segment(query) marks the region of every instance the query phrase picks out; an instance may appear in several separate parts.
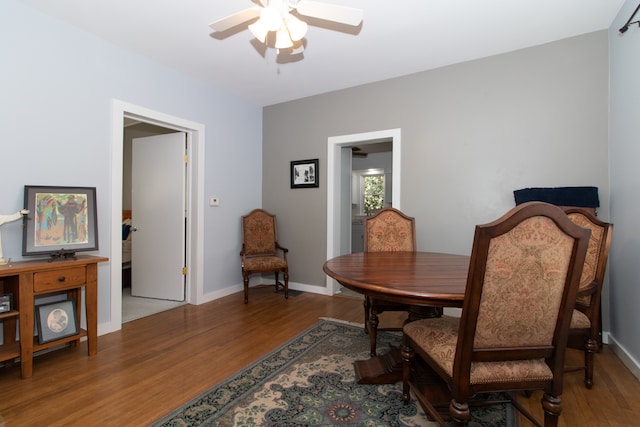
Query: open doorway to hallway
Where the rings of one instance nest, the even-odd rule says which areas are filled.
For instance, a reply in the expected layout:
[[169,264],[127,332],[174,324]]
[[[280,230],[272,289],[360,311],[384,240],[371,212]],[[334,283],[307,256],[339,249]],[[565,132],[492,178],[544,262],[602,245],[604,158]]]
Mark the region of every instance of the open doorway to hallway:
[[101,309],[109,311],[109,321],[100,324],[99,334],[111,333],[122,328],[122,244],[123,154],[124,124],[125,118],[152,124],[185,133],[188,150],[184,159],[188,160],[186,164],[186,181],[185,186],[186,208],[186,218],[182,225],[185,230],[185,264],[183,268],[186,303],[198,304],[204,301],[204,271],[203,264],[204,242],[204,172],[205,128],[203,124],[191,121],[118,100],[112,100],[112,135],[111,144],[112,148],[111,169],[111,208],[110,219],[111,225],[110,246],[110,287],[109,291],[110,303],[101,303]]
[[[184,301],[172,301],[164,299],[152,293],[143,297],[132,291],[132,280],[136,276],[132,274],[134,263],[136,267],[136,273],[140,276],[148,273],[139,271],[143,264],[134,262],[132,247],[135,234],[135,225],[132,221],[133,197],[132,184],[135,166],[140,167],[139,161],[134,161],[133,150],[133,143],[135,139],[176,133],[176,130],[125,117],[123,133],[123,156],[122,199],[123,222],[122,261],[122,319],[123,323],[167,310],[184,304]],[[181,177],[166,177],[166,179],[179,180]]]
[[[365,133],[328,137],[327,176],[327,259],[351,252],[352,240],[352,181],[353,147],[360,147],[371,144],[391,143],[391,169],[393,176],[390,188],[391,198],[391,206],[400,209],[401,158],[401,129],[390,129]],[[327,277],[327,289],[334,293],[339,291],[340,285],[334,280]]]

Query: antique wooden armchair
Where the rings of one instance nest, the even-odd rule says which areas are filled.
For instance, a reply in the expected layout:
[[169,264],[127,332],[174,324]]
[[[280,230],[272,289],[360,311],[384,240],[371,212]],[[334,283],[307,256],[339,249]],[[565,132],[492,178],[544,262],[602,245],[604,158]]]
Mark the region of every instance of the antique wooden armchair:
[[[403,368],[403,401],[409,402],[411,389],[427,413],[441,425],[445,427],[445,417],[450,416],[456,425],[465,425],[470,416],[470,406],[485,393],[525,391],[540,389],[544,391],[542,402],[545,426],[556,426],[562,407],[561,400],[565,353],[571,316],[574,307],[589,240],[590,231],[572,223],[560,208],[543,202],[529,202],[516,207],[494,222],[476,227],[461,318],[446,316],[407,323],[404,327]],[[429,389],[420,383],[419,362],[426,363],[432,373],[447,385],[442,389],[450,394],[450,400],[445,398],[442,407],[425,395]],[[513,399],[507,399],[534,423],[540,425]]]
[[[365,219],[364,226],[364,252],[388,252],[397,251],[416,252],[415,219],[394,208],[384,208],[374,215]],[[412,308],[408,305],[372,298],[365,296],[364,304],[365,330],[370,336],[370,356],[376,356],[377,336],[377,330],[383,330],[402,331],[402,325],[385,327],[380,328],[378,314],[387,311],[408,311]]]
[[600,348],[602,340],[601,333],[601,295],[613,230],[613,224],[601,221],[588,211],[581,208],[566,208],[565,212],[571,221],[580,226],[591,230],[589,245],[584,267],[582,273],[576,306],[573,312],[569,333],[568,347],[577,349],[584,350],[584,365],[579,367],[568,367],[566,371],[584,370],[585,374],[584,382],[587,388],[593,388],[594,355]]
[[[283,286],[285,298],[288,299],[288,268],[287,257],[288,249],[281,246],[277,243],[276,220],[275,216],[261,209],[256,209],[242,217],[242,248],[240,254],[244,288],[244,302],[248,304],[249,275],[256,273],[275,273],[275,286],[277,291],[279,286]],[[284,284],[279,282],[279,272],[283,273]]]

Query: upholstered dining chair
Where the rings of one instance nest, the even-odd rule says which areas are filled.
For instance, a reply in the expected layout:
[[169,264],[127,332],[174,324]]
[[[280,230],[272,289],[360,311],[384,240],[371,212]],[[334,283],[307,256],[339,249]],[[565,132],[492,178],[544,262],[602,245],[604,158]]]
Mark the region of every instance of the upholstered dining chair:
[[[276,221],[276,216],[261,209],[256,209],[242,217],[242,248],[240,253],[242,273],[244,285],[244,303],[248,303],[249,276],[255,273],[275,273],[275,287],[277,292],[279,286],[283,286],[285,299],[288,299],[288,266],[287,257],[288,249],[280,245],[277,240]],[[279,282],[279,272],[283,273],[284,284]]]
[[594,355],[600,348],[602,342],[601,319],[601,295],[612,237],[613,225],[599,220],[589,211],[579,208],[566,208],[565,212],[571,221],[580,226],[591,230],[588,250],[581,278],[576,305],[573,313],[569,331],[568,347],[584,351],[584,365],[579,367],[567,367],[567,371],[584,370],[584,382],[587,388],[593,388]]
[[[444,316],[439,318],[413,321],[404,326],[402,355],[403,361],[403,401],[410,402],[410,388],[427,413],[441,425],[445,425],[445,416],[450,416],[456,425],[465,425],[469,418],[473,395],[477,399],[490,392],[505,392],[507,397],[518,391],[543,390],[544,426],[556,426],[562,407],[561,397],[563,384],[564,359],[569,327],[589,241],[590,231],[571,222],[560,208],[543,202],[529,202],[516,207],[494,222],[476,226],[461,317]],[[431,368],[435,376],[441,378],[450,392],[450,400],[446,399],[441,408],[425,397],[425,388],[419,383],[418,366],[421,361]],[[507,399],[533,422],[538,423],[513,399]]]
[[[391,252],[395,251],[416,252],[416,246],[415,219],[394,208],[383,208],[374,215],[366,218],[364,222],[364,252]],[[370,336],[370,356],[376,356],[377,336],[377,330],[402,331],[402,326],[391,326],[379,328],[379,320],[378,315],[386,311],[408,311],[410,307],[406,305],[365,296],[364,305],[364,320],[365,330]]]

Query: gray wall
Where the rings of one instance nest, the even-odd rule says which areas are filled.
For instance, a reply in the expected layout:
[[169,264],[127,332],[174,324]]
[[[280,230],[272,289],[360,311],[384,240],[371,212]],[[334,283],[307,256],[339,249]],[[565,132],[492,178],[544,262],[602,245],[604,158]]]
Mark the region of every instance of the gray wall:
[[[640,29],[637,24],[633,26],[623,35],[618,34],[618,29],[628,20],[638,3],[630,0],[625,3],[609,31],[611,88],[610,93],[611,113],[609,138],[610,146],[611,204],[611,216],[614,227],[609,265],[610,277],[610,331],[619,354],[630,368],[635,367],[635,375],[640,378],[640,309],[640,280],[638,270],[640,250],[640,229],[637,224],[640,217],[640,171],[637,164],[640,157],[639,129],[640,117],[640,56]],[[640,16],[636,15],[634,21],[638,20]]]
[[[326,258],[327,141],[329,137],[398,128],[402,131],[401,209],[416,218],[418,249],[468,254],[471,248],[474,225],[495,219],[514,206],[513,190],[525,187],[590,185],[599,187],[602,207],[599,212],[601,218],[608,219],[609,194],[607,128],[608,116],[608,65],[607,32],[601,31],[536,47],[398,78],[266,107],[263,114],[263,207],[278,214],[280,241],[289,248],[290,281],[323,287],[327,281],[321,267]],[[310,158],[320,158],[320,189],[289,189],[289,161]]]

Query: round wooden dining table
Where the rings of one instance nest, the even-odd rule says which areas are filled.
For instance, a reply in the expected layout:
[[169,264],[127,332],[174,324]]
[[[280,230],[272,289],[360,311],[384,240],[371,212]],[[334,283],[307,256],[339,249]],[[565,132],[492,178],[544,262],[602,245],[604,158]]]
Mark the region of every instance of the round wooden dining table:
[[[370,252],[341,255],[326,261],[323,267],[324,272],[343,286],[351,290],[373,298],[411,305],[409,319],[420,317],[433,317],[436,312],[434,307],[462,307],[470,259],[470,256],[430,252]],[[358,383],[393,383],[401,378],[399,351],[392,350],[386,354],[354,363]]]
[[326,261],[323,267],[325,273],[347,288],[367,296],[405,304],[447,307],[462,307],[470,259],[470,256],[430,252],[367,252],[342,255]]

